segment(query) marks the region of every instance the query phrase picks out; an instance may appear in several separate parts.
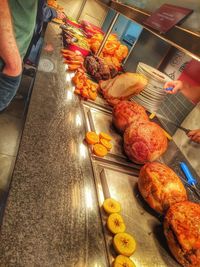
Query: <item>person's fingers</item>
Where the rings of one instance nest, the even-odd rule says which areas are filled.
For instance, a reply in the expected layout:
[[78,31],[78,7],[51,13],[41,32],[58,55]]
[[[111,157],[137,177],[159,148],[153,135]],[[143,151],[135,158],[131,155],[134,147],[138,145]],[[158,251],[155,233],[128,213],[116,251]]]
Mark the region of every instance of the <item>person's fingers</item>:
[[200,143],[200,135],[195,136],[197,135],[193,136],[191,139],[193,142]]
[[66,18],[65,14],[62,12],[61,15],[62,19]]
[[19,62],[18,64],[14,64],[10,66],[6,64],[3,69],[2,72],[2,73],[6,75],[15,77],[16,76],[20,75],[22,71],[22,65],[21,58],[19,58],[18,62]]
[[57,18],[60,19],[64,19],[66,17],[64,13],[59,11],[57,11]]
[[175,94],[183,88],[183,85],[181,81],[172,81],[165,83],[164,87],[165,89],[170,88],[174,88],[171,90],[166,90],[167,93],[171,94]]
[[169,87],[172,87],[174,84],[174,82],[169,81],[171,82],[166,82],[164,86],[165,89]]
[[188,136],[193,142],[200,143],[200,129],[196,129],[198,130],[193,130],[191,131],[187,134]]
[[193,130],[189,131],[187,135],[189,136],[187,137],[191,137],[197,134],[200,134],[200,129],[196,129],[198,130]]
[[[164,89],[171,88],[175,87],[174,86],[174,83],[172,82],[166,82],[164,86]],[[169,94],[173,94],[172,90],[167,90],[165,91]]]

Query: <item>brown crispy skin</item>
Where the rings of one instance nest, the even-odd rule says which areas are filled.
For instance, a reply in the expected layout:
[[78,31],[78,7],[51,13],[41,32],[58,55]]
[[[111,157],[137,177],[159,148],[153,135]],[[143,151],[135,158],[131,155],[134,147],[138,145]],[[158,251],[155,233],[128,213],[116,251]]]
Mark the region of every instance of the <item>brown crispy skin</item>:
[[113,123],[118,130],[118,131],[123,133],[126,128],[132,123],[139,121],[149,121],[149,120],[144,108],[135,102],[131,101],[127,101],[125,100],[120,102],[114,106],[112,114]]
[[185,201],[186,202],[177,203],[170,207],[165,217],[164,224],[164,233],[166,237],[169,247],[172,253],[179,263],[186,267],[200,267],[200,205],[196,203]]
[[131,161],[143,164],[150,161],[155,161],[159,157],[166,151],[168,144],[167,139],[162,128],[156,123],[147,121],[143,122],[137,121],[137,123],[131,123],[129,127],[127,127],[124,133],[124,149],[126,154]]
[[187,201],[187,194],[185,189],[180,179],[173,170],[164,164],[157,162],[151,162],[147,163],[141,168],[138,181],[138,187],[141,194],[150,207],[160,213],[165,213],[170,206],[178,202]]

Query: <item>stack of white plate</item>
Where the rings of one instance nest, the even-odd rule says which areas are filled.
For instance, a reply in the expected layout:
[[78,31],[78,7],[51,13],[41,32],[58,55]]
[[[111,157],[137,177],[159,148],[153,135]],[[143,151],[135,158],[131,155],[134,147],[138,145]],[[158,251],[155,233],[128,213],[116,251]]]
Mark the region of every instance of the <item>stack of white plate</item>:
[[144,107],[150,112],[156,112],[158,109],[166,94],[166,93],[163,87],[166,82],[171,80],[170,78],[161,72],[154,68],[150,66],[140,62],[137,67],[136,73],[144,74],[147,77],[148,83],[141,93],[131,98],[131,99]]

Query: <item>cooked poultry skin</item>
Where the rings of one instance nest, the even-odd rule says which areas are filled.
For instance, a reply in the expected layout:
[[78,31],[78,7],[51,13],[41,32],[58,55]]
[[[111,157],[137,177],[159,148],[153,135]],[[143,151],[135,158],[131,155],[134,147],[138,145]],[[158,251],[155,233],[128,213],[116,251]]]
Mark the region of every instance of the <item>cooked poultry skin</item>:
[[187,194],[183,184],[179,178],[174,171],[164,164],[157,162],[151,162],[147,163],[141,168],[138,180],[138,187],[141,194],[150,207],[159,213],[165,213],[170,206],[178,202],[187,201]]
[[164,222],[164,233],[166,237],[169,247],[172,253],[179,263],[185,267],[200,267],[200,205],[196,203],[185,201],[186,202],[177,203],[170,207],[165,217]]

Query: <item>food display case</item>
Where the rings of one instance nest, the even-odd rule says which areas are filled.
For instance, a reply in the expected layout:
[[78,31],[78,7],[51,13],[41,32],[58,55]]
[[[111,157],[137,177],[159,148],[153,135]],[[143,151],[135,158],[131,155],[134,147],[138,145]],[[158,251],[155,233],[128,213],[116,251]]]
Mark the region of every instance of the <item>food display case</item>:
[[[112,123],[112,108],[100,94],[93,100],[87,100],[73,93],[75,89],[73,81],[74,72],[70,72],[64,64],[60,52],[62,47],[61,30],[58,25],[50,24],[45,35],[55,44],[55,51],[50,54],[42,51],[41,60],[46,62],[43,67],[39,66],[28,113],[12,183],[2,226],[2,235],[0,251],[2,266],[52,266],[103,267],[112,266],[113,262],[117,255],[112,244],[113,236],[108,230],[106,224],[107,216],[102,207],[104,200],[110,197],[119,201],[122,207],[121,213],[126,224],[126,231],[134,236],[137,244],[135,253],[130,257],[137,267],[171,267],[180,266],[169,250],[163,231],[163,217],[151,209],[140,195],[137,184],[139,173],[142,165],[130,161],[124,153],[123,144],[123,137],[117,132]],[[182,181],[187,191],[190,201],[200,203],[200,179],[174,142],[170,139],[167,151],[157,160],[171,167]],[[112,148],[104,158],[94,155],[92,147],[87,145],[85,141],[85,135],[88,131],[105,132],[112,137]],[[200,39],[197,33],[193,34],[185,31],[179,27],[174,28],[175,33],[184,32],[184,38],[195,38],[194,46],[188,46],[187,41],[183,43],[176,34],[161,36],[157,33],[153,33],[174,46],[188,51],[194,58],[199,59],[199,47],[195,42]],[[117,1],[100,1],[117,11],[139,22],[138,11],[143,18],[149,15]],[[196,190],[190,186],[180,168],[180,162],[187,162],[193,175],[197,180]],[[49,64],[54,69],[48,69]]]

